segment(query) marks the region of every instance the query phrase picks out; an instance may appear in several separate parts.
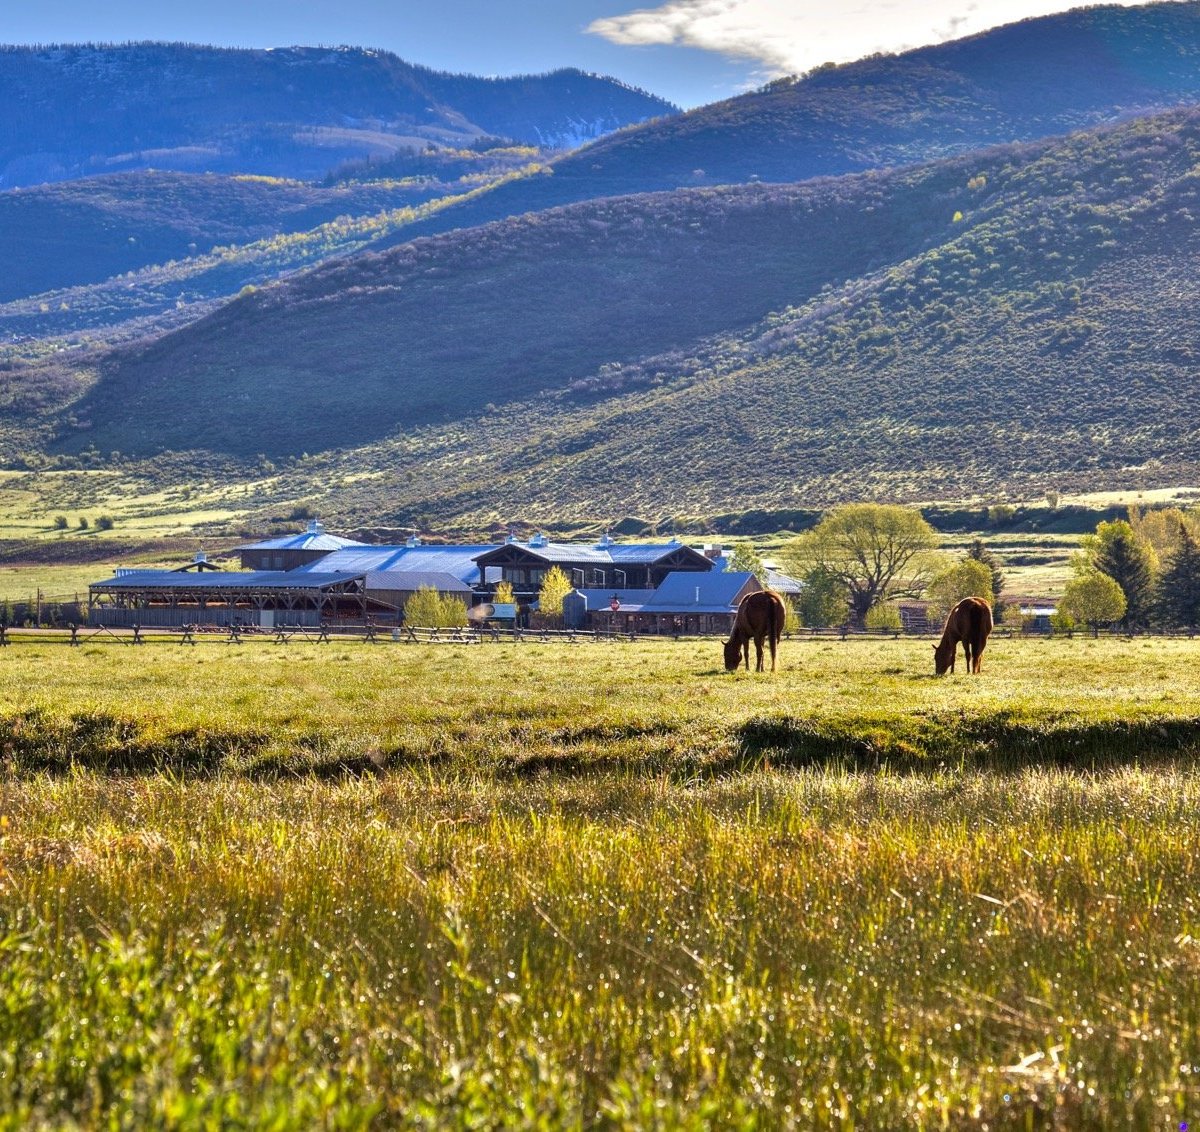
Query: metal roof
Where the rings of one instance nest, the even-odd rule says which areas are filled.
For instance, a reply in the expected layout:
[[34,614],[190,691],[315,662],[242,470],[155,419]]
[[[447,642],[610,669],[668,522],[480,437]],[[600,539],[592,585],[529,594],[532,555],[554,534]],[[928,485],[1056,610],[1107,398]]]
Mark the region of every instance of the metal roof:
[[333,551],[347,547],[362,546],[366,544],[322,532],[307,532],[268,540],[235,548],[238,552],[249,551],[284,550]]
[[415,591],[423,587],[430,587],[442,593],[456,593],[469,594],[473,592],[470,585],[451,574],[443,572],[412,570],[383,570],[367,572],[366,577],[366,591]]
[[317,561],[296,568],[292,573],[316,571],[330,573],[424,572],[450,575],[467,586],[480,583],[479,569],[474,560],[479,555],[498,548],[494,545],[460,546],[368,546],[360,544],[328,554]]
[[654,563],[672,553],[684,549],[691,550],[696,554],[700,553],[678,541],[672,541],[667,543],[639,544],[610,544],[599,548],[606,551],[614,563],[632,562],[639,563]]
[[803,592],[804,583],[783,573],[768,569],[767,574],[767,588],[782,594],[798,595]]
[[644,612],[702,612],[725,613],[733,611],[742,590],[755,576],[749,572],[714,571],[710,572],[688,571],[673,571],[667,575],[644,607]]
[[603,542],[595,544],[575,543],[557,543],[536,538],[525,542],[514,540],[488,550],[499,550],[506,546],[514,547],[550,563],[592,564],[599,565],[651,565],[674,552],[684,549],[701,558],[700,553],[675,539],[665,543],[621,544],[613,542]]
[[159,588],[192,592],[197,590],[296,589],[318,589],[354,580],[355,575],[291,571],[210,572],[181,574],[170,570],[139,570],[120,573],[109,579],[91,584],[90,588],[143,590]]

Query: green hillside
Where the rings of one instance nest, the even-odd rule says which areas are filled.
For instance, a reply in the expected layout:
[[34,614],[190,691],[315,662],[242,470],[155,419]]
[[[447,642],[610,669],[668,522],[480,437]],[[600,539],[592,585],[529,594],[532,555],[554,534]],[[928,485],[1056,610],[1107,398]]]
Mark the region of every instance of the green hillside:
[[784,182],[922,162],[994,145],[1058,135],[1130,116],[1200,101],[1200,4],[1155,3],[1138,7],[1098,6],[1016,23],[961,40],[818,70],[800,79],[780,80],[757,92],[621,130],[556,161],[547,174],[513,184],[426,221],[417,231],[426,234],[595,197],[751,181]]
[[[297,183],[208,176],[140,174],[126,176],[109,209],[95,207],[94,195],[106,196],[110,177],[0,195],[0,211],[7,197],[38,196],[49,203],[43,209],[9,210],[14,222],[5,228],[0,217],[0,248],[6,236],[17,247],[10,290],[60,277],[51,288],[0,303],[0,341],[14,342],[22,355],[44,353],[65,341],[70,345],[148,337],[195,319],[223,299],[332,258],[347,256],[508,175],[509,165],[538,157],[536,149],[505,149],[501,160],[453,183],[426,178],[401,182],[375,181],[318,188]],[[264,201],[253,200],[239,211],[242,184],[247,181],[263,190]],[[140,207],[141,193],[164,189],[151,197],[163,214],[161,221]],[[63,196],[85,202],[72,216],[55,207]],[[203,232],[227,232],[228,242],[215,243]],[[183,252],[176,246],[190,235],[196,237]]]
[[90,393],[72,405],[59,450],[140,453],[192,447],[225,457],[312,455],[286,471],[290,496],[328,497],[321,510],[367,521],[721,511],[801,505],[853,496],[948,497],[975,493],[1178,483],[1200,473],[1197,425],[1179,409],[1199,396],[1192,339],[1198,272],[1194,219],[1200,206],[1200,111],[1181,111],[1036,146],[1005,148],[912,169],[796,185],[693,190],[584,204],[333,264],[245,298],[156,343],[109,357]]
[[0,192],[0,260],[6,267],[0,279],[0,303],[76,286],[98,283],[125,273],[279,235],[307,231],[341,217],[360,217],[419,204],[473,188],[538,158],[539,150],[497,150],[462,158],[451,179],[429,175],[318,186],[273,178],[145,171]]

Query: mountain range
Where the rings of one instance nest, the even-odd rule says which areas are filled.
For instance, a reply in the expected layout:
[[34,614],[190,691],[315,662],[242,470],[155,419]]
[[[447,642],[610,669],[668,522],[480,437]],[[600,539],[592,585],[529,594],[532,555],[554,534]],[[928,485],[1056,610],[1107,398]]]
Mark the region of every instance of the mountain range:
[[387,52],[350,48],[229,49],[166,43],[141,43],[118,46],[71,45],[0,49],[0,188],[146,168],[267,175],[318,180],[341,163],[434,147],[459,147],[490,135],[547,148],[573,147],[626,124],[676,112],[671,103],[607,78],[569,69],[541,75],[492,79],[443,73],[410,64]]
[[[429,158],[469,165],[371,180],[369,163],[305,185],[214,174],[141,173],[0,194],[0,235],[22,266],[0,302],[0,328],[22,340],[0,355],[0,435],[15,467],[107,468],[131,483],[164,483],[200,466],[254,491],[265,507],[296,500],[358,524],[448,525],[643,515],[711,515],[753,509],[777,513],[854,498],[946,499],[1187,482],[1200,474],[1200,431],[1181,407],[1199,396],[1194,338],[1200,174],[1200,5],[1086,9],[895,57],[827,69],[691,113],[628,127],[563,157],[489,140]],[[33,232],[57,229],[82,245],[99,216],[111,221],[111,239],[58,275],[39,271]]]

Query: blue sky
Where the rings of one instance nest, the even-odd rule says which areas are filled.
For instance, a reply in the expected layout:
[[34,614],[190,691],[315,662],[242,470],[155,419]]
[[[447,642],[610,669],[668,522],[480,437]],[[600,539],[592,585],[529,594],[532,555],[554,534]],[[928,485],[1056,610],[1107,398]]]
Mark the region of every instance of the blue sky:
[[641,0],[459,0],[205,0],[183,4],[165,0],[6,0],[0,5],[0,43],[36,43],[156,39],[257,47],[299,44],[346,44],[384,48],[410,61],[441,69],[491,75],[543,71],[566,65],[606,73],[689,107],[727,97],[779,75],[803,71],[826,61],[847,61],[877,51],[893,51],[974,33],[992,26],[1075,6],[1058,0]]

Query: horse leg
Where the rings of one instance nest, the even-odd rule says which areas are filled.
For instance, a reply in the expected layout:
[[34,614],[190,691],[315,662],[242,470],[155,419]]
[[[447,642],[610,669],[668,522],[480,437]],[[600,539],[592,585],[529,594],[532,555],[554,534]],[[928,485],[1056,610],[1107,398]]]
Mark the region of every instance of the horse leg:
[[772,632],[769,636],[769,643],[771,659],[771,671],[775,673],[776,669],[777,639]]
[[746,671],[750,672],[750,663],[749,659],[750,653],[750,639],[748,635],[743,642],[742,647]]
[[966,669],[968,673],[974,672],[973,661],[973,652],[971,644],[968,639],[964,639],[963,643],[963,647],[966,664]]
[[762,672],[764,669],[764,660],[763,639],[762,635],[755,635],[756,663],[756,672]]

